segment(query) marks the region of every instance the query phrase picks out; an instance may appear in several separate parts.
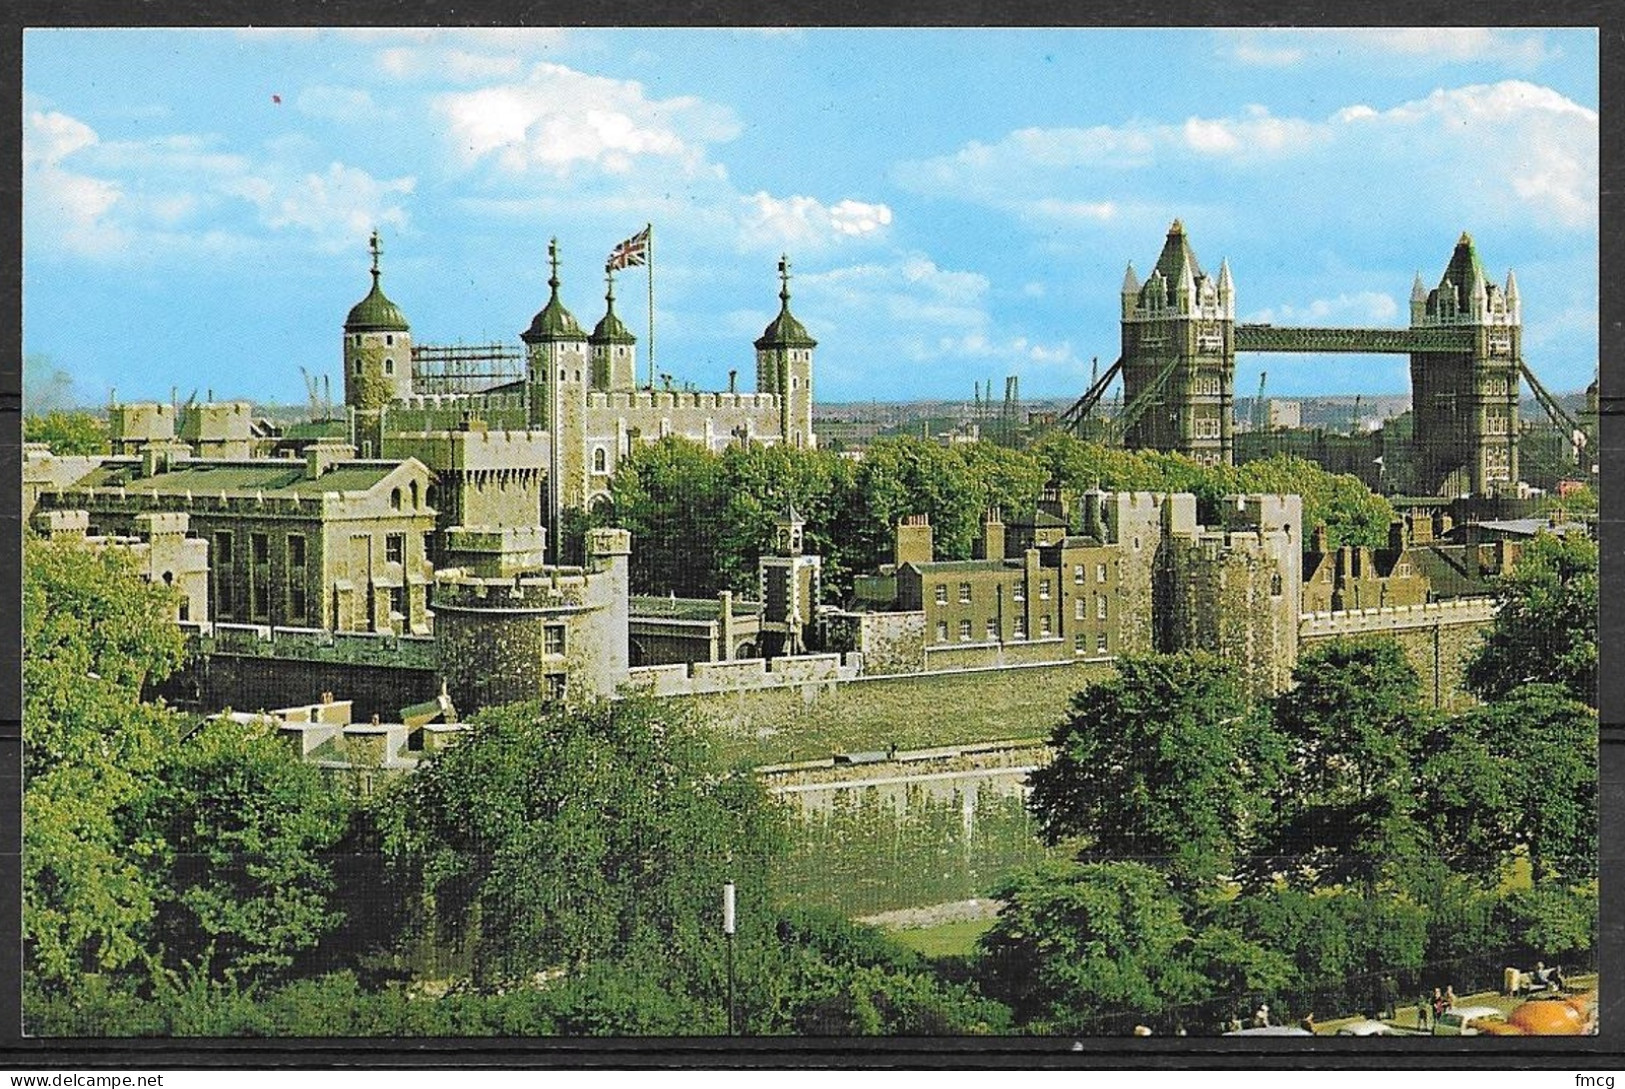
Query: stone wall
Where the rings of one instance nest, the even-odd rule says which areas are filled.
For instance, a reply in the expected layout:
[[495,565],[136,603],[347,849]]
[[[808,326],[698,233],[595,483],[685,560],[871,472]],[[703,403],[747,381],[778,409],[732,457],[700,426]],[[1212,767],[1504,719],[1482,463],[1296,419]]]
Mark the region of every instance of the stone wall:
[[1421,677],[1424,699],[1436,708],[1453,709],[1472,705],[1476,701],[1464,686],[1465,665],[1492,625],[1496,609],[1494,598],[1473,598],[1421,605],[1330,613],[1303,614],[1300,624],[1300,645],[1303,650],[1332,639],[1383,636],[1396,639]]

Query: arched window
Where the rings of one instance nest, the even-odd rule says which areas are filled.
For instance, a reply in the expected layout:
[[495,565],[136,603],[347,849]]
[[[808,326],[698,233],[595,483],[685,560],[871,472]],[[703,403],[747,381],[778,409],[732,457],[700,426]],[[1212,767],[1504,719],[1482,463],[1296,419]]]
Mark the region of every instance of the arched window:
[[394,371],[394,360],[391,358],[386,358],[384,362],[384,373],[387,375],[393,375]]
[[356,357],[353,362],[353,369],[355,374],[358,375],[362,374],[363,368],[362,360],[360,357]]
[[392,509],[396,510],[400,510],[402,505],[402,496],[401,491],[398,487],[391,490],[390,503]]
[[415,510],[419,507],[419,487],[417,481],[412,481],[409,485],[410,506]]
[[593,456],[593,471],[596,473],[602,473],[607,472],[607,454],[604,448],[600,447],[594,449]]

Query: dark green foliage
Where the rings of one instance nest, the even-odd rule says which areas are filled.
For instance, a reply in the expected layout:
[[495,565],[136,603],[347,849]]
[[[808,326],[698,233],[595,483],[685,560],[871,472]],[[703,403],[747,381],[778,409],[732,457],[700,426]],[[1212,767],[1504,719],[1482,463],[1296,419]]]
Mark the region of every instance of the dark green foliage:
[[1598,545],[1584,538],[1563,538],[1542,534],[1526,545],[1511,570],[1498,580],[1495,592],[1501,604],[1491,632],[1467,666],[1468,685],[1486,700],[1498,700],[1525,684],[1548,683],[1565,686],[1572,697],[1595,707],[1597,683]]
[[90,455],[110,453],[107,423],[101,416],[92,412],[53,410],[43,416],[31,414],[24,418],[24,441],[30,443],[44,443],[49,445],[53,453],[59,455]]
[[1050,843],[1076,836],[1085,839],[1081,857],[1089,860],[1130,859],[1162,867],[1184,888],[1201,886],[1230,873],[1263,799],[1260,787],[1269,783],[1269,767],[1278,760],[1279,746],[1247,704],[1235,672],[1208,655],[1178,653],[1120,659],[1117,677],[1081,691],[1073,700],[1071,714],[1052,735],[1053,763],[1032,773],[1031,805]]
[[1263,836],[1264,880],[1277,873],[1312,886],[1357,882],[1367,890],[1415,861],[1422,849],[1414,765],[1425,729],[1418,678],[1397,643],[1388,639],[1332,641],[1305,652],[1294,671],[1294,686],[1276,700],[1275,725],[1288,744],[1288,770],[1275,793],[1274,811]]
[[405,795],[405,820],[398,846],[416,861],[445,937],[467,942],[478,983],[495,986],[562,969],[572,973],[597,960],[653,950],[681,965],[716,958],[722,884],[735,879],[747,906],[760,915],[767,858],[777,845],[777,823],[759,786],[749,775],[717,775],[704,737],[675,703],[624,702],[567,709],[521,704],[482,712],[469,736],[416,773]]
[[1039,1031],[1059,1032],[1124,1031],[1128,1026],[1117,1022],[1156,1016],[1205,992],[1207,983],[1193,970],[1187,955],[1191,934],[1181,902],[1156,867],[1126,861],[1083,865],[1056,861],[1011,875],[993,891],[1005,904],[994,927],[981,938],[985,985],[991,995],[1010,1004],[1017,1017]]
[[327,853],[346,831],[349,803],[316,767],[305,764],[266,726],[214,720],[203,724],[165,755],[158,771],[159,781],[133,810],[130,819],[156,831],[162,845],[146,863],[161,896],[153,928],[170,968],[191,965],[212,978],[279,976],[293,964],[297,955],[316,946],[339,920],[328,904],[333,882]]

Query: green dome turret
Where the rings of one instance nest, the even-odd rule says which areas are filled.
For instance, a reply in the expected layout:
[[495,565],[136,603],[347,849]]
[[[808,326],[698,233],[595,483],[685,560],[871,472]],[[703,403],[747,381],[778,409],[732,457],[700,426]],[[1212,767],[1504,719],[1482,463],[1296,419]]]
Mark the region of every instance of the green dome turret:
[[530,344],[564,341],[579,341],[588,339],[579,324],[562,303],[559,296],[558,257],[556,237],[549,242],[549,255],[551,274],[548,282],[551,290],[549,301],[534,317],[529,327],[521,336],[523,341]]
[[757,350],[774,348],[815,348],[817,344],[802,323],[791,314],[789,307],[790,294],[788,289],[789,263],[786,256],[782,256],[778,266],[781,279],[781,311],[766,328],[762,336],[754,342]]
[[374,331],[405,332],[410,330],[403,311],[381,291],[379,258],[381,251],[378,232],[374,230],[370,238],[372,287],[368,294],[350,310],[344,326],[346,332],[363,332]]
[[614,311],[613,270],[607,271],[606,312],[594,329],[589,339],[594,345],[615,344],[632,344],[637,341]]

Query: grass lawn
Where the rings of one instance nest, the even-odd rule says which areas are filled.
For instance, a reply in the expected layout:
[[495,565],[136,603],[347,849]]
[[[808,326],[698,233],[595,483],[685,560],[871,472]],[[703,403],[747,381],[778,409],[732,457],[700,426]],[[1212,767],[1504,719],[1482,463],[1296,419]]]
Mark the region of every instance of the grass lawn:
[[889,936],[899,943],[929,957],[939,957],[971,954],[979,937],[993,926],[995,920],[991,918],[944,923],[933,926],[890,931]]

